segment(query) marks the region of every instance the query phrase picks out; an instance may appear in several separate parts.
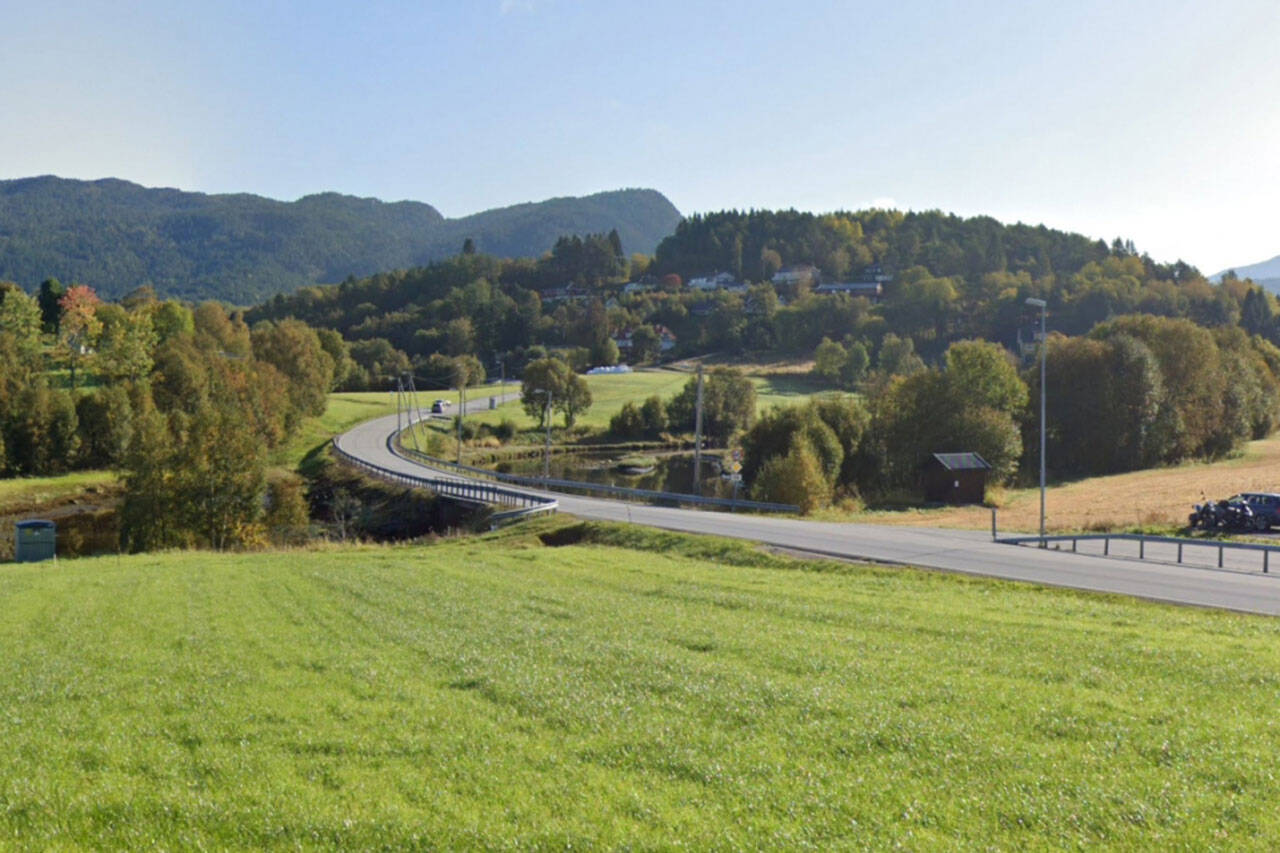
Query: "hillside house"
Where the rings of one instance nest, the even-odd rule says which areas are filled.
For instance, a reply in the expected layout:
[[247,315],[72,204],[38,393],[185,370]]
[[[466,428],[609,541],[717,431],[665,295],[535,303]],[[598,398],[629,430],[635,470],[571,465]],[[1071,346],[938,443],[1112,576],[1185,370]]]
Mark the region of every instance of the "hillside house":
[[817,294],[825,294],[842,293],[854,296],[867,298],[874,302],[879,301],[883,296],[883,285],[879,282],[872,282],[863,281],[859,282],[846,282],[822,284],[812,291]]
[[575,284],[570,284],[563,287],[545,289],[539,292],[543,304],[561,302],[579,302],[584,301],[591,295],[588,290]]
[[803,283],[816,284],[820,282],[820,271],[814,266],[810,264],[803,264],[784,267],[772,276],[771,282],[777,287],[793,288]]
[[[654,327],[659,339],[659,353],[667,353],[675,348],[677,340],[673,332],[663,325]],[[620,354],[626,355],[632,351],[634,330],[628,329],[613,336],[613,341],[618,347]]]
[[693,278],[688,283],[689,289],[701,291],[712,291],[740,287],[744,293],[746,289],[746,285],[736,281],[733,275],[727,272],[718,272],[713,275]]

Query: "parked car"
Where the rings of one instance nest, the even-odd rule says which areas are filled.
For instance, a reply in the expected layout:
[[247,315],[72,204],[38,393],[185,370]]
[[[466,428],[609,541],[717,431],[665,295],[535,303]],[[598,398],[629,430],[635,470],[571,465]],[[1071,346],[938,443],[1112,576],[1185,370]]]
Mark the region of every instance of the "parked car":
[[444,413],[452,405],[451,401],[443,399],[436,399],[433,403],[431,409],[432,413]]
[[1233,501],[1241,500],[1248,503],[1252,511],[1255,529],[1265,531],[1274,526],[1280,526],[1280,493],[1242,493],[1229,499]]

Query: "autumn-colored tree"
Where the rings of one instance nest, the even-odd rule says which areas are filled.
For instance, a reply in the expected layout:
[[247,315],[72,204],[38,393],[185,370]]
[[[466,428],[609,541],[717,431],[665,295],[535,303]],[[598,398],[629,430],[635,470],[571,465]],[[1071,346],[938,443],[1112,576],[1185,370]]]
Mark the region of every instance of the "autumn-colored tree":
[[61,317],[58,327],[58,353],[69,367],[71,388],[75,389],[77,370],[82,368],[93,354],[103,325],[96,315],[101,302],[91,287],[84,285],[74,285],[68,289],[59,301]]

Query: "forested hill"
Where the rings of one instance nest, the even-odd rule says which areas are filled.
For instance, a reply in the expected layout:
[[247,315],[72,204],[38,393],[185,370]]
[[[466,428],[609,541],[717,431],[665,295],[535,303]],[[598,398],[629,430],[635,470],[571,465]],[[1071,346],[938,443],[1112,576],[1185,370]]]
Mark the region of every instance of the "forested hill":
[[502,257],[539,257],[563,234],[617,230],[627,251],[649,253],[680,222],[680,214],[662,194],[652,190],[622,190],[578,198],[562,198],[492,210],[459,219],[447,219],[428,204],[404,201],[392,203],[325,192],[288,203],[249,194],[214,195],[144,187],[117,179],[82,181],[49,176],[0,182],[0,280],[13,280],[30,290],[46,277],[89,284],[106,298],[117,298],[146,283],[162,295],[248,304],[307,285],[414,266],[457,253],[464,240],[470,237],[480,251]]

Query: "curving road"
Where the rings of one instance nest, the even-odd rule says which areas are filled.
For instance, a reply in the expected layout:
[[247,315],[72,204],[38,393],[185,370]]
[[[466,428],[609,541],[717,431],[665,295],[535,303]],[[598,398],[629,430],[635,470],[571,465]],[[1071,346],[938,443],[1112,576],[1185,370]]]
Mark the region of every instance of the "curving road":
[[[751,540],[781,548],[846,559],[870,560],[1100,592],[1115,593],[1166,602],[1276,615],[1280,613],[1280,577],[1260,574],[1257,559],[1243,554],[1225,569],[1191,567],[998,544],[983,532],[821,522],[697,510],[668,508],[556,493],[562,511],[582,518],[635,523],[672,530]],[[388,440],[398,426],[395,415],[367,421],[337,438],[343,450],[369,463],[405,473],[451,478],[457,475],[425,466],[391,452]],[[487,405],[487,400],[476,400],[473,412]]]

